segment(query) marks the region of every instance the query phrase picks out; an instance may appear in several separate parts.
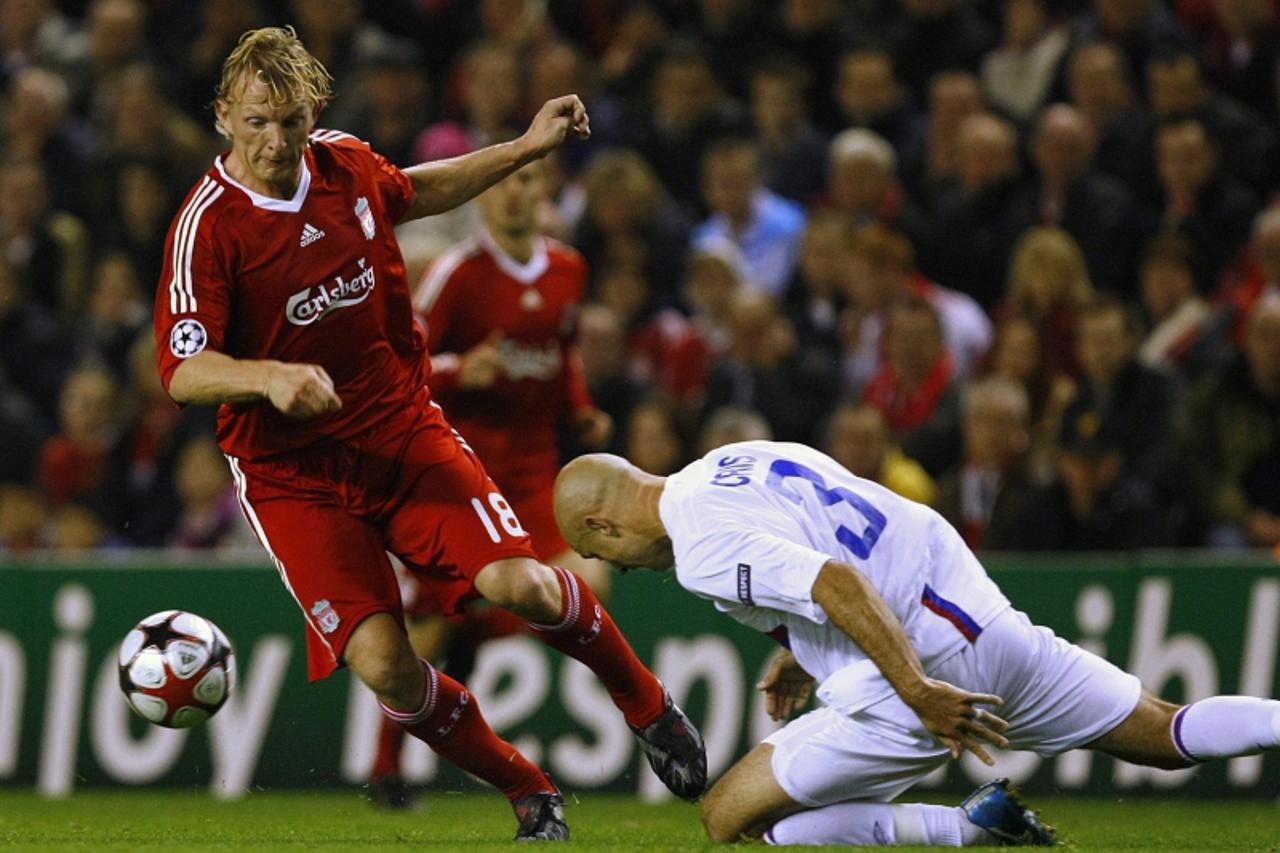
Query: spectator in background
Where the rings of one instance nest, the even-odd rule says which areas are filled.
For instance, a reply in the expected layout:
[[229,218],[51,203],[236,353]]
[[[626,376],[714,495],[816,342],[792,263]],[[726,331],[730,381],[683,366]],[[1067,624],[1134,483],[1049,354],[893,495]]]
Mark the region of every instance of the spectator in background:
[[199,7],[199,20],[193,38],[182,55],[176,100],[188,115],[194,118],[207,117],[210,100],[220,81],[222,61],[235,46],[243,33],[263,25],[265,18],[260,0],[205,0]]
[[838,406],[830,417],[821,446],[826,453],[855,475],[874,481],[904,497],[925,504],[933,504],[938,491],[933,481],[916,460],[907,457],[892,439],[889,426],[882,412],[871,405],[846,403]]
[[1170,233],[1158,237],[1149,244],[1144,253],[1140,271],[1141,302],[1151,328],[1138,347],[1137,359],[1146,367],[1176,375],[1183,379],[1193,378],[1206,370],[1220,367],[1226,356],[1226,335],[1229,319],[1227,312],[1214,312],[1198,291],[1193,250],[1188,240]]
[[702,47],[709,59],[716,77],[725,84],[728,92],[735,98],[745,100],[748,96],[749,76],[742,73],[767,52],[769,34],[768,28],[760,26],[760,11],[757,0],[717,0],[710,2],[693,3],[697,8],[688,36]]
[[1033,323],[1024,316],[1015,315],[1002,322],[998,329],[991,360],[991,377],[1014,382],[1024,390],[1029,403],[1030,433],[1027,463],[1031,478],[1037,482],[1047,480],[1051,473],[1062,412],[1075,396],[1076,386],[1074,379],[1063,374],[1049,374],[1039,336]]
[[819,353],[806,349],[796,337],[794,330],[771,297],[759,291],[740,288],[734,296],[730,313],[730,345],[726,355],[713,365],[706,383],[702,421],[721,406],[734,405],[755,410],[763,415],[778,440],[812,443],[817,439],[817,426],[836,390],[835,366]]
[[1213,5],[1218,28],[1210,38],[1208,46],[1208,62],[1213,81],[1229,95],[1244,103],[1269,120],[1276,119],[1276,69],[1280,61],[1280,25],[1277,21],[1277,11],[1271,0],[1218,0]]
[[1248,317],[1254,305],[1264,296],[1280,294],[1280,207],[1273,206],[1258,213],[1252,222],[1251,239],[1243,258],[1236,264],[1226,270],[1218,280],[1219,298],[1233,314],[1232,339],[1238,346],[1244,341]]
[[[333,78],[335,91],[353,93],[357,92],[357,78],[369,57],[379,50],[388,35],[375,25],[363,20],[360,0],[288,0],[289,13],[300,37]],[[361,108],[360,99],[339,97],[326,107],[325,127],[344,128],[350,125]]]
[[56,552],[78,552],[94,550],[109,544],[109,534],[103,523],[91,509],[77,504],[66,504],[51,511],[49,520],[44,529],[44,539],[47,547]]
[[1132,292],[1141,229],[1135,198],[1123,183],[1094,169],[1092,161],[1096,148],[1096,133],[1083,113],[1070,104],[1054,104],[1043,111],[1037,120],[1031,142],[1031,152],[1035,170],[1034,179],[1025,189],[1021,200],[1023,220],[1027,226],[1035,224],[1060,227],[1075,239],[1083,252],[1091,278],[1100,288],[1120,292]]
[[907,237],[883,225],[872,225],[857,233],[851,243],[851,257],[847,272],[847,290],[859,318],[853,375],[860,378],[875,372],[882,363],[883,332],[890,310],[897,300],[906,297],[917,298],[929,304],[941,320],[947,352],[955,376],[962,379],[972,374],[986,355],[992,341],[992,326],[987,316],[972,298],[934,283],[916,269],[913,249]]
[[41,546],[43,533],[48,521],[48,510],[39,491],[24,485],[15,483],[0,483],[0,554],[19,554],[33,550]]
[[38,161],[18,159],[0,164],[0,256],[11,266],[26,299],[41,306],[65,325],[69,325],[83,305],[88,290],[89,252],[88,232],[84,222],[69,213],[51,209],[45,173]]
[[971,548],[1000,548],[1017,536],[1012,527],[1026,511],[1034,485],[1028,461],[1031,435],[1030,409],[1025,389],[1018,382],[998,377],[991,377],[970,385],[964,392],[962,406],[963,459],[938,480],[938,496],[934,506],[957,530]]
[[71,22],[57,9],[53,0],[7,0],[0,4],[0,79],[7,90],[16,75],[29,66],[60,67],[66,60],[66,53],[72,30]]
[[174,203],[171,185],[160,163],[150,160],[130,158],[110,163],[105,176],[111,183],[112,197],[107,207],[113,214],[108,222],[100,223],[94,234],[96,252],[120,252],[128,256],[134,267],[150,286],[162,273],[165,240]]
[[840,316],[845,306],[845,292],[848,275],[849,246],[854,230],[852,221],[840,211],[818,209],[809,217],[796,274],[787,293],[784,308],[798,338],[805,346],[821,353],[832,362],[837,362],[842,358],[839,326]]
[[[192,182],[207,169],[220,147],[215,137],[179,110],[164,92],[157,68],[141,63],[134,63],[120,70],[116,78],[114,98],[105,107],[104,140],[99,156],[110,162],[124,159],[143,158],[161,165],[168,182],[182,184]],[[99,167],[108,179],[110,170]]]
[[925,150],[922,162],[900,161],[899,174],[918,200],[928,209],[933,210],[944,192],[954,184],[959,174],[959,147],[960,129],[966,120],[985,111],[986,107],[979,80],[971,73],[964,71],[944,71],[934,76],[930,82],[925,130]]
[[1168,47],[1153,53],[1147,64],[1148,103],[1157,122],[1194,116],[1203,123],[1208,134],[1218,143],[1224,169],[1261,193],[1274,186],[1277,140],[1275,134],[1255,111],[1228,96],[1214,92],[1206,79],[1200,57],[1190,46]]
[[1187,497],[1192,501],[1197,521],[1206,529],[1205,542],[1215,547],[1274,546],[1280,543],[1280,298],[1269,295],[1258,302],[1248,319],[1243,351],[1223,374],[1207,374],[1188,400],[1185,429],[1182,436],[1183,464],[1188,480]]
[[[0,386],[6,398],[17,395],[34,406],[39,415],[39,428],[41,432],[57,421],[59,391],[71,358],[64,331],[41,304],[27,298],[9,266],[0,259]],[[25,411],[27,407],[22,405],[18,408]]]
[[895,65],[902,70],[903,80],[915,97],[922,98],[929,82],[937,72],[954,69],[976,72],[984,53],[998,44],[996,35],[973,4],[959,0],[902,0],[900,15],[887,31],[888,41],[892,45]]
[[150,58],[146,35],[148,11],[142,0],[92,0],[87,11],[85,29],[69,40],[63,70],[70,84],[73,109],[97,127],[108,127],[121,76],[125,69],[135,62],[147,62]]
[[620,244],[633,243],[642,255],[636,260],[655,289],[655,301],[661,305],[674,305],[678,302],[680,285],[673,272],[685,269],[687,246],[692,226],[689,216],[665,191],[651,166],[633,149],[616,149],[601,152],[591,160],[581,177],[586,199],[585,212],[578,224],[573,243],[583,254],[592,268],[601,270],[618,263],[617,250]]
[[[606,268],[600,276],[597,297],[601,304],[616,314],[626,333],[625,357],[629,376],[642,387],[665,395],[680,412],[691,416],[701,403],[702,391],[711,360],[710,345],[702,328],[676,309],[658,307],[643,269],[631,263],[619,263]],[[719,346],[728,345],[721,339]]]
[[1056,457],[1056,478],[1049,484],[1032,493],[1016,521],[1008,526],[1009,536],[1002,544],[1006,549],[1036,551],[1119,551],[1170,546],[1175,543],[1166,509],[1159,505],[1151,486],[1125,467],[1121,439],[1097,411],[1078,410],[1063,418]]
[[839,59],[839,75],[836,82],[836,98],[840,108],[843,127],[867,130],[888,141],[900,157],[912,170],[922,157],[922,138],[918,112],[911,96],[896,75],[893,57],[887,48],[876,46],[859,46],[846,51]]
[[625,441],[625,457],[639,468],[647,473],[664,476],[678,471],[685,463],[688,454],[676,411],[658,398],[653,398],[641,403],[633,409],[624,429]]
[[17,73],[8,89],[9,101],[4,122],[6,157],[39,160],[48,178],[50,199],[53,207],[83,216],[88,212],[86,188],[95,142],[91,129],[70,112],[70,91],[64,79],[52,71],[37,67],[27,67]]
[[1147,143],[1148,117],[1137,104],[1129,72],[1119,48],[1106,42],[1084,42],[1072,50],[1067,60],[1066,75],[1067,88],[1071,101],[1089,120],[1098,136],[1095,161],[1101,170],[1122,181],[1132,181],[1135,175],[1147,174],[1150,170],[1151,155]]
[[240,547],[249,548],[257,545],[253,531],[249,528],[239,504],[234,483],[225,459],[211,435],[191,439],[179,452],[175,474],[176,490],[180,503],[180,511],[168,544],[177,548],[202,550]]
[[713,144],[703,157],[702,178],[703,194],[711,216],[693,231],[692,240],[695,247],[714,241],[727,239],[737,245],[743,256],[748,283],[775,298],[782,296],[793,274],[803,238],[806,216],[802,206],[779,196],[763,186],[759,156],[754,144],[744,138],[726,138]]
[[767,421],[756,411],[742,407],[729,405],[715,410],[709,415],[700,433],[697,451],[699,455],[705,455],[717,448],[734,442],[764,440],[772,440],[773,433]]
[[726,136],[750,133],[747,117],[738,103],[725,95],[700,47],[694,43],[678,41],[669,45],[655,68],[651,82],[651,110],[641,123],[636,146],[660,177],[668,192],[690,210],[703,210],[700,192],[699,169],[703,167],[705,153],[712,142]]
[[42,492],[51,507],[59,507],[75,501],[97,501],[106,479],[109,453],[117,434],[117,381],[110,373],[100,367],[80,367],[71,372],[64,383],[60,399],[59,432],[41,447],[38,464],[38,477]]
[[1068,233],[1058,228],[1040,227],[1028,229],[1021,237],[1013,250],[1006,293],[996,315],[1004,319],[1020,316],[1027,318],[1035,328],[1040,341],[1045,373],[1050,378],[1060,375],[1075,376],[1079,371],[1075,341],[1079,310],[1095,295],[1082,250]]
[[[751,74],[751,109],[764,186],[781,196],[797,202],[810,202],[822,192],[825,182],[823,163],[826,150],[826,138],[813,126],[806,109],[806,91],[811,83],[803,67],[788,59],[779,58],[762,63]],[[593,122],[597,111],[593,104]]]
[[727,353],[731,346],[733,305],[740,292],[751,288],[747,278],[746,262],[736,244],[726,239],[708,239],[693,248],[689,255],[682,292],[684,302],[689,308],[693,322],[712,359],[717,359]]
[[1220,149],[1209,136],[1204,124],[1196,119],[1178,119],[1161,124],[1155,134],[1156,163],[1161,187],[1161,201],[1156,213],[1162,228],[1179,231],[1191,240],[1198,254],[1204,257],[1211,274],[1216,276],[1236,255],[1247,239],[1250,223],[1259,206],[1255,195],[1238,180],[1220,169]]
[[[366,141],[396,166],[406,167],[418,162],[414,157],[414,148],[418,132],[428,123],[429,87],[422,52],[412,41],[388,37],[374,41],[362,58],[358,76],[360,84],[353,88],[352,107],[342,129]],[[326,124],[332,119],[325,116]]]
[[[631,375],[628,369],[628,353],[626,333],[618,313],[605,305],[588,304],[583,307],[577,322],[577,346],[582,362],[583,377],[589,393],[600,409],[607,413],[614,424],[625,424],[644,396],[646,388]],[[620,434],[615,430],[607,450],[616,453],[623,449]],[[566,455],[575,455],[586,450],[576,436],[567,437],[573,452]]]
[[853,127],[838,134],[828,146],[827,204],[852,218],[853,226],[860,228],[871,223],[882,223],[905,232],[915,246],[924,247],[929,223],[906,192],[897,175],[897,156],[892,146],[882,137],[870,130]]
[[1051,16],[1052,10],[1046,0],[1003,0],[1003,33],[1000,46],[984,55],[981,67],[981,77],[986,98],[996,108],[1022,122],[1029,122],[1044,104],[1070,43],[1069,29]]
[[1186,43],[1187,36],[1166,4],[1157,0],[1093,0],[1091,14],[1086,13],[1080,22],[1079,32],[1082,39],[1105,41],[1115,45],[1123,54],[1127,70],[1136,79],[1142,72],[1149,57],[1157,47]]
[[76,362],[105,364],[120,378],[128,376],[128,354],[137,335],[148,327],[151,319],[150,299],[144,298],[138,274],[128,256],[121,252],[104,255],[95,265],[93,279],[85,311],[78,318],[73,335]]
[[919,462],[931,476],[938,476],[959,459],[959,389],[954,377],[954,369],[946,350],[941,320],[934,308],[919,298],[904,297],[898,299],[890,310],[886,331],[887,345],[885,362],[863,390],[861,399],[882,412],[904,452]]
[[200,406],[175,407],[160,382],[155,366],[155,337],[144,329],[135,339],[128,355],[129,394],[121,407],[129,416],[121,425],[119,440],[114,441],[109,459],[105,490],[112,496],[109,504],[100,508],[104,519],[115,531],[136,547],[159,547],[167,544],[178,519],[181,504],[177,490],[176,475],[180,450],[197,437],[209,437],[214,434],[216,413],[214,407]]
[[846,126],[840,116],[834,90],[823,84],[837,78],[839,60],[845,39],[843,29],[845,13],[841,0],[783,0],[778,18],[778,25],[772,34],[776,51],[786,54],[805,66],[809,78],[817,83],[811,93],[813,114],[819,127],[830,132]]
[[1076,355],[1082,368],[1076,396],[1066,408],[1064,420],[1078,419],[1084,413],[1095,413],[1107,423],[1111,437],[1122,454],[1126,469],[1149,483],[1161,483],[1172,447],[1175,399],[1169,378],[1142,365],[1135,356],[1136,344],[1135,323],[1129,310],[1114,297],[1098,296],[1080,310]]
[[568,171],[575,174],[599,151],[626,143],[626,121],[625,104],[599,86],[589,59],[569,42],[557,40],[540,43],[528,58],[528,75],[523,113],[531,115],[548,100],[568,94],[577,94],[591,106],[592,135],[590,140],[573,139],[556,152],[556,162],[562,163]]
[[1009,122],[989,114],[979,114],[966,119],[961,126],[957,148],[957,183],[939,198],[925,271],[932,278],[972,297],[989,311],[998,300],[1006,277],[1009,252],[1021,229],[1016,217],[1015,203],[1018,195],[1021,169],[1018,155],[1016,131]]

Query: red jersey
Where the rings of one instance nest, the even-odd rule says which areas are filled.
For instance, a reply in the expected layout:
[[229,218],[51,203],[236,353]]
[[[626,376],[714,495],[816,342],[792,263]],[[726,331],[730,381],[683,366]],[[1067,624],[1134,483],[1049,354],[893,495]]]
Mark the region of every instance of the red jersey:
[[392,229],[413,203],[411,180],[358,139],[336,131],[315,131],[305,151],[298,188],[292,200],[264,197],[230,178],[220,157],[188,196],[170,228],[156,301],[155,324],[160,375],[166,389],[180,362],[207,348],[240,359],[267,359],[320,365],[328,372],[344,405],[338,412],[302,421],[284,416],[267,401],[222,405],[218,419],[218,442],[225,452],[241,459],[258,459],[297,449],[325,438],[347,440],[403,406],[421,404],[426,371],[424,338],[414,321],[404,262]]
[[[559,466],[557,424],[562,415],[592,406],[573,343],[578,306],[585,293],[587,271],[584,259],[575,250],[548,239],[536,238],[532,257],[523,265],[506,254],[483,232],[440,257],[424,274],[415,292],[415,307],[426,321],[431,362],[431,390],[450,420],[478,454],[492,477],[505,490],[518,492],[554,478]],[[484,341],[495,330],[501,331],[502,373],[491,387],[465,390],[458,386],[459,356]]]

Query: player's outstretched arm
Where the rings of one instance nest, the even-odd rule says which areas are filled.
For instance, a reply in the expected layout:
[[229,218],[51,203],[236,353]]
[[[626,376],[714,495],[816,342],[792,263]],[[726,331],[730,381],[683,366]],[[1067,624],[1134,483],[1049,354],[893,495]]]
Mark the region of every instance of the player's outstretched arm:
[[240,360],[209,349],[184,361],[173,373],[168,389],[172,398],[179,403],[202,405],[252,402],[265,399],[284,414],[298,418],[308,418],[339,410],[341,401],[327,372],[317,365],[293,364],[275,361]]
[[1000,705],[1003,701],[996,695],[973,694],[927,676],[899,620],[868,579],[853,566],[830,559],[822,568],[812,588],[813,600],[823,607],[831,621],[855,641],[878,667],[902,699],[920,718],[925,727],[949,748],[956,758],[966,748],[990,766],[994,763],[979,739],[1001,747],[1007,746],[1007,740],[999,733],[1008,728],[1006,722],[977,705]]
[[584,139],[590,136],[589,119],[584,105],[576,95],[567,95],[547,101],[535,116],[526,132],[520,137],[510,142],[496,144],[462,156],[416,165],[405,170],[413,185],[414,200],[401,222],[448,211],[468,201],[523,166],[546,155],[561,145],[570,134]]

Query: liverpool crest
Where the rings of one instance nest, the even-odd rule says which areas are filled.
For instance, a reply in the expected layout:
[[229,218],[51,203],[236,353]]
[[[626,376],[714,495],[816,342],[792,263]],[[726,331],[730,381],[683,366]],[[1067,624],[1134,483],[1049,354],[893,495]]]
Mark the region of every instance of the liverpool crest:
[[354,210],[356,216],[359,221],[367,239],[372,240],[376,232],[375,222],[367,197],[360,197],[357,201]]

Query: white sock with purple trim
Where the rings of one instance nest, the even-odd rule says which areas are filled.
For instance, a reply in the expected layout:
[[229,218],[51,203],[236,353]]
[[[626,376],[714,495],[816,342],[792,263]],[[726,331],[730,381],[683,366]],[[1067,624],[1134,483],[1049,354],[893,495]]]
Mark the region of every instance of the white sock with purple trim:
[[1280,748],[1280,701],[1244,696],[1216,696],[1193,703],[1176,712],[1172,725],[1173,741],[1179,752],[1189,760],[1201,761],[1255,754],[1267,750]]
[[766,843],[774,845],[858,845],[873,846],[916,845],[954,847],[997,844],[996,838],[970,822],[961,809],[943,805],[911,804],[892,805],[872,802],[856,801],[834,804],[800,812],[778,821],[764,836]]

